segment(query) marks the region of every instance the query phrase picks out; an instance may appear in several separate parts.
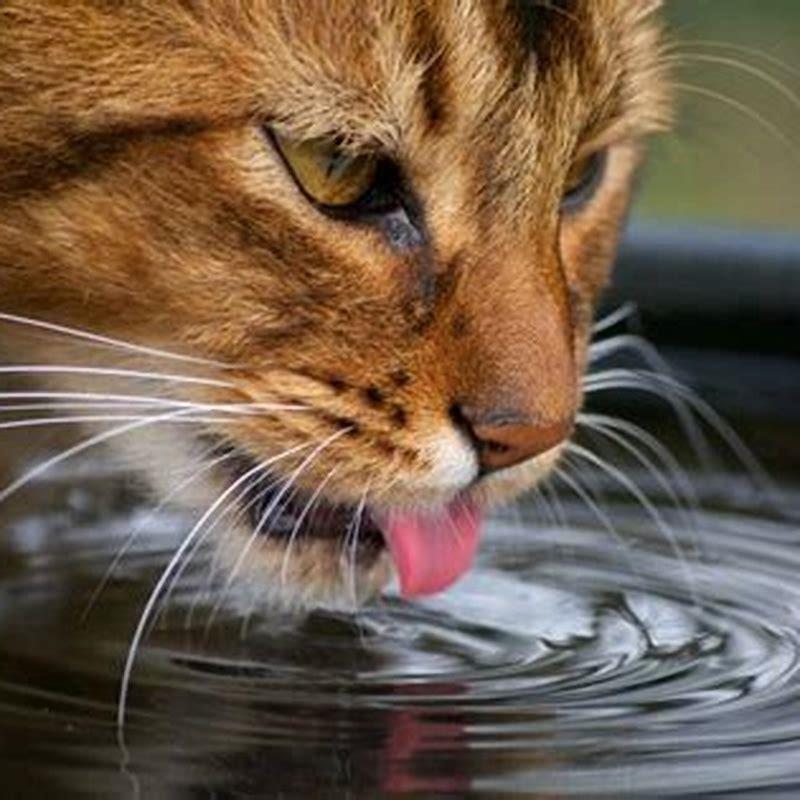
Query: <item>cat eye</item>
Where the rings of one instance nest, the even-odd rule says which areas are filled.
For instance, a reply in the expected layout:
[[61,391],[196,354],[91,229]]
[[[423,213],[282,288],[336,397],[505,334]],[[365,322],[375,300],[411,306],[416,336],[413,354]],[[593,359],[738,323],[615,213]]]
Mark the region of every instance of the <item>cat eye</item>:
[[570,168],[565,183],[561,209],[568,212],[575,212],[581,209],[593,198],[603,179],[606,161],[606,150],[601,150],[590,154],[575,161]]
[[419,204],[396,162],[384,156],[370,153],[351,153],[340,147],[335,138],[294,139],[267,128],[267,134],[301,191],[320,211],[337,220],[374,226],[383,233],[391,246],[399,250],[413,249],[425,245],[426,237]]
[[342,209],[356,205],[367,197],[374,188],[377,180],[380,163],[376,156],[369,154],[350,154],[341,149],[333,140],[321,139],[294,140],[273,132],[272,137],[279,151],[300,188],[313,202],[330,209]]

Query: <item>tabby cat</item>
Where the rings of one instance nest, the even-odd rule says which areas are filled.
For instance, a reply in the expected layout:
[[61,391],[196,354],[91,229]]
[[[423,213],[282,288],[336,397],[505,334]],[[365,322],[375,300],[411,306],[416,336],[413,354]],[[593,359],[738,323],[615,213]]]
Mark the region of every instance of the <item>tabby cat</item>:
[[570,436],[579,406],[594,304],[606,281],[646,137],[669,122],[669,90],[655,0],[5,0],[0,3],[0,304],[3,359],[40,383],[32,395],[90,416],[89,442],[106,442],[144,474],[155,491],[195,511],[197,520],[172,564],[178,566],[210,529],[235,574],[250,576],[285,604],[334,605],[372,597],[395,573],[407,597],[440,591],[470,568],[487,508],[517,496],[549,472]]

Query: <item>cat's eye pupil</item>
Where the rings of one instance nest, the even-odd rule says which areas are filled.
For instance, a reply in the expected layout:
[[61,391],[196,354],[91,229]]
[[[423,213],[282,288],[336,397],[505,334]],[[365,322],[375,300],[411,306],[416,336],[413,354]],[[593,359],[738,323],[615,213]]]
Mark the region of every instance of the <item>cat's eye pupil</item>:
[[329,165],[327,171],[327,177],[334,179],[340,178],[342,175],[352,163],[352,159],[340,152],[336,152],[329,158]]
[[606,151],[597,151],[589,155],[576,160],[572,165],[567,176],[564,188],[562,203],[562,210],[573,213],[583,208],[594,196],[601,182],[605,171]]

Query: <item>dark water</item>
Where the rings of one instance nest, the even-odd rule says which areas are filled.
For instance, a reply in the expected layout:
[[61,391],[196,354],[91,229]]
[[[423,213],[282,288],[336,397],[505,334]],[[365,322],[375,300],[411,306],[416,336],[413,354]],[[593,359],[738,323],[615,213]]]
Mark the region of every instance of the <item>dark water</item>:
[[[615,537],[581,501],[564,496],[547,515],[527,508],[493,522],[474,575],[433,601],[408,604],[391,597],[355,617],[317,614],[299,623],[248,607],[246,598],[231,598],[208,626],[216,598],[205,593],[206,568],[188,572],[136,661],[124,740],[120,742],[114,722],[119,679],[130,635],[150,588],[186,526],[181,518],[165,514],[150,522],[85,621],[80,616],[104,571],[132,528],[146,520],[146,511],[130,508],[113,475],[90,471],[52,477],[26,495],[34,507],[6,526],[0,546],[0,796],[4,798],[79,797],[207,798],[516,795],[535,797],[800,796],[800,538],[796,524],[745,509],[753,505],[746,483],[729,479],[710,486],[694,481],[708,508],[692,524],[663,508],[675,527],[683,562],[649,517],[612,492],[604,507],[618,529]],[[787,490],[783,509],[800,508],[799,498]]]

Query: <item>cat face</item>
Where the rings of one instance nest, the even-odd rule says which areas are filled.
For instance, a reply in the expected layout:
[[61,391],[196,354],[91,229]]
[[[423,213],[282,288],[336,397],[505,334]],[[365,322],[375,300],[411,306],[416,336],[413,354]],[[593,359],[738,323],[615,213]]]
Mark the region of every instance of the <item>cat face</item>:
[[[218,540],[236,566],[289,602],[328,603],[375,593],[396,567],[409,594],[433,591],[449,583],[469,566],[483,510],[534,485],[555,461],[576,414],[594,301],[607,278],[643,137],[664,123],[667,105],[653,4],[639,0],[428,0],[424,2],[328,0],[100,4],[10,0],[0,8],[0,219],[0,291],[4,309],[204,360],[178,365],[196,380],[146,382],[148,393],[204,407],[203,419],[155,423],[119,440],[161,492],[168,493],[192,465],[203,467],[177,498],[196,511],[238,509],[217,526]],[[175,374],[175,366],[133,351],[117,364]],[[39,360],[68,357],[52,343],[34,355]],[[109,379],[105,387],[131,393],[130,378]],[[58,384],[86,391],[86,384],[73,376]]]

